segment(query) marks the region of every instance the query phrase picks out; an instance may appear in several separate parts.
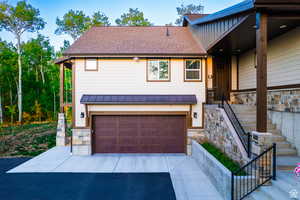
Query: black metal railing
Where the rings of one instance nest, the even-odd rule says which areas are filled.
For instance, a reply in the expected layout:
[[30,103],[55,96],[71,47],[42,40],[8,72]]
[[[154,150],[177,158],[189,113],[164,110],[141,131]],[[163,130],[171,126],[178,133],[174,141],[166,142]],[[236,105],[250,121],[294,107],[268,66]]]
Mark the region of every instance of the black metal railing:
[[232,173],[231,184],[231,200],[241,200],[250,194],[263,185],[267,184],[272,180],[270,179],[276,180],[276,145],[275,143],[259,155],[238,170]]
[[249,158],[251,157],[251,135],[250,133],[246,133],[244,129],[238,119],[232,108],[228,102],[223,98],[222,102],[220,105],[221,108],[223,108],[232,124],[235,130],[239,137],[239,138],[242,143],[244,148],[247,153]]

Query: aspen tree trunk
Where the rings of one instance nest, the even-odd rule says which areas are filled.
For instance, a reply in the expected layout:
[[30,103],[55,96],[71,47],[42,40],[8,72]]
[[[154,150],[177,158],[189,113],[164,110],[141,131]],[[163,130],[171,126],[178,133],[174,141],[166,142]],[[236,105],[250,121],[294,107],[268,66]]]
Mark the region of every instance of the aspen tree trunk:
[[18,109],[19,113],[18,118],[18,122],[22,123],[22,72],[21,55],[21,40],[20,35],[17,35],[17,45],[18,61],[18,92]]

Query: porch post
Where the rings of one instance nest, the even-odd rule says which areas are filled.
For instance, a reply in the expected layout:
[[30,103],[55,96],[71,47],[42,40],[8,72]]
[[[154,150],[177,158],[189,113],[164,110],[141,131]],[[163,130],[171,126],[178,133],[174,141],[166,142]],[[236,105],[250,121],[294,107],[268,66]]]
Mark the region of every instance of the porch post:
[[257,107],[257,114],[256,119],[257,123],[257,132],[267,132],[267,25],[268,17],[266,13],[258,13],[260,12],[256,13],[256,28],[257,26],[256,35],[256,43],[257,65],[257,88],[256,92],[257,98],[256,97]]
[[64,113],[64,68],[65,68],[63,63],[61,64],[60,65],[60,113]]

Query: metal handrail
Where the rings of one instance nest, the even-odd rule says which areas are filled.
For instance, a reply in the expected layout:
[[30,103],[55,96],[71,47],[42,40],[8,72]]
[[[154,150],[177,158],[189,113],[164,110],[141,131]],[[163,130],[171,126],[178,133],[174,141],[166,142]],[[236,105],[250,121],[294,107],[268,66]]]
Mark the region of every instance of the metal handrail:
[[264,185],[272,179],[276,181],[276,144],[274,143],[273,145],[264,151],[245,165],[231,174],[231,200],[242,200],[263,185]]
[[223,108],[232,124],[239,138],[242,143],[244,148],[247,153],[249,158],[251,157],[251,135],[250,133],[246,133],[243,127],[239,121],[237,117],[232,108],[228,102],[224,100],[224,97],[220,106],[222,108]]

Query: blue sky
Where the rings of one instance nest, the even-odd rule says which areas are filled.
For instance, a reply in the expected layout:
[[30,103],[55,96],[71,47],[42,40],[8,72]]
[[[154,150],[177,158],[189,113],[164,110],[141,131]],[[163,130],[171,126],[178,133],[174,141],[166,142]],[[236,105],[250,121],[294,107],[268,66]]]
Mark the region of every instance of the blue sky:
[[[178,6],[182,3],[187,4],[192,3],[196,4],[200,2],[204,5],[204,13],[210,13],[215,12],[242,1],[243,0],[27,0],[30,4],[39,9],[41,15],[47,23],[44,29],[40,33],[49,37],[52,45],[58,50],[60,46],[62,46],[64,39],[72,41],[70,37],[66,35],[62,35],[58,36],[54,34],[56,27],[55,21],[57,17],[62,17],[69,9],[82,10],[88,15],[92,15],[92,13],[99,10],[105,13],[109,17],[112,24],[114,24],[115,19],[119,17],[122,13],[127,12],[129,8],[137,8],[144,12],[146,18],[147,18],[156,25],[164,25],[171,22],[174,22],[177,17],[176,8]],[[0,34],[0,38],[14,42],[14,38],[11,33],[3,31]],[[27,40],[36,35],[27,33],[23,35],[23,40]],[[11,4],[15,4],[18,0],[6,0]]]

